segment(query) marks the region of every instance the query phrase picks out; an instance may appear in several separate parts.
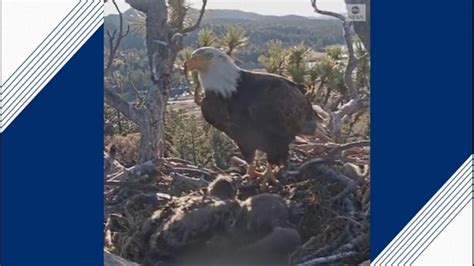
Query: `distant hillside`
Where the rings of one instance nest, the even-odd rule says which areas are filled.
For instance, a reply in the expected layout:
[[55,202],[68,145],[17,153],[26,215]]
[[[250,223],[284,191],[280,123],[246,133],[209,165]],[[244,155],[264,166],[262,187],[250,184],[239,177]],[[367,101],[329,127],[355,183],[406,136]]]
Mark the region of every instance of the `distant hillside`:
[[[258,57],[262,52],[267,42],[273,39],[278,39],[288,45],[296,45],[300,43],[304,43],[316,50],[322,51],[328,45],[343,44],[342,27],[339,21],[331,19],[311,18],[293,15],[285,16],[269,16],[237,10],[212,10],[207,10],[203,19],[202,27],[209,27],[217,34],[222,33],[227,26],[237,24],[246,29],[249,34],[249,45],[239,53],[239,58],[247,65],[256,66]],[[123,48],[126,49],[132,48],[141,49],[145,48],[143,38],[130,34],[123,43]],[[117,15],[110,15],[105,18],[105,27],[112,30],[118,26],[118,19]],[[184,46],[193,46],[197,38],[197,31],[187,35],[184,41]],[[127,23],[135,17],[137,11],[130,9],[123,14]],[[197,10],[192,9],[189,13],[189,18],[194,21],[198,15]]]

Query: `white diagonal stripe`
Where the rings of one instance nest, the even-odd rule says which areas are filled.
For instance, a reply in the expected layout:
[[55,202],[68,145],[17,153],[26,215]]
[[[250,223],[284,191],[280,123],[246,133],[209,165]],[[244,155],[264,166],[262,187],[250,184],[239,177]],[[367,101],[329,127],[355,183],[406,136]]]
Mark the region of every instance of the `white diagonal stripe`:
[[412,264],[434,240],[441,232],[462,210],[466,205],[472,201],[472,182],[473,178],[472,173],[472,169],[473,156],[471,155],[462,165],[439,190],[417,214],[390,243],[371,264],[376,265],[397,265]]
[[97,30],[103,23],[103,0],[81,0],[78,4],[53,31],[18,69],[6,81],[1,88],[0,133],[4,131],[21,112],[59,71],[82,46]]

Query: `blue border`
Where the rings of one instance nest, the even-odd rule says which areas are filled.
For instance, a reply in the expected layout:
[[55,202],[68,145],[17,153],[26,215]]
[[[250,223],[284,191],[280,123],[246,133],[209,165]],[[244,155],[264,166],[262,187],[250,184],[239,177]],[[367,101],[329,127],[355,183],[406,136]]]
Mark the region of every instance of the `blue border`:
[[408,2],[403,6],[384,1],[372,1],[371,11],[372,63],[372,76],[371,131],[372,135],[371,226],[371,259],[375,258],[450,177],[472,152],[472,1],[457,0],[442,4],[438,2],[422,0]]
[[0,265],[4,265],[3,260],[3,240],[2,233],[4,229],[3,224],[3,201],[4,203],[3,196],[4,198],[3,189],[3,147],[2,143],[3,137],[1,133],[0,136]]
[[103,265],[103,98],[103,27],[101,27],[32,101],[28,106],[1,135],[2,141],[2,222],[3,226],[1,235],[3,259],[3,265]]
[[[22,91],[20,95],[15,96],[18,103],[10,105],[9,109],[6,113],[1,115],[8,116],[12,110],[16,113],[21,112],[22,108],[28,103],[28,101],[32,96],[31,92],[35,90],[35,86],[30,86],[38,80],[38,75],[33,79],[35,80],[30,81],[31,76],[27,76],[26,81],[21,84],[20,88],[22,88],[26,85],[29,89]],[[68,47],[67,54],[65,53],[58,55],[53,55],[60,58],[58,59],[62,61],[60,65],[56,66],[55,70],[59,68],[63,62],[68,58],[63,55],[69,55],[80,45],[81,45],[83,40],[89,36],[89,34],[95,30],[97,25],[103,22],[97,22],[96,24],[92,24],[87,27],[79,32],[74,33],[73,37],[79,36],[83,36],[78,44],[72,47]],[[51,64],[55,65],[58,61],[50,61],[47,65],[41,67],[45,67],[39,72],[41,76],[40,75],[39,81],[47,74],[51,75],[50,71],[51,69]],[[14,115],[5,121],[1,120],[6,126],[9,122],[16,117]],[[70,39],[67,44],[72,44],[72,42],[77,42],[77,39]],[[87,20],[87,24],[96,17],[92,16]],[[103,11],[99,9],[100,10],[95,10],[95,15],[100,13]],[[26,95],[28,97],[26,101],[22,102]],[[44,60],[49,60],[52,55],[50,55]],[[86,15],[89,15],[95,9],[93,9]],[[40,62],[41,61],[37,61],[33,67]],[[46,81],[46,80],[41,83],[41,87]],[[17,90],[13,92],[15,94],[20,90]],[[21,104],[20,108],[17,108],[19,104]],[[70,32],[67,37],[71,36]],[[49,47],[48,51],[51,49]]]

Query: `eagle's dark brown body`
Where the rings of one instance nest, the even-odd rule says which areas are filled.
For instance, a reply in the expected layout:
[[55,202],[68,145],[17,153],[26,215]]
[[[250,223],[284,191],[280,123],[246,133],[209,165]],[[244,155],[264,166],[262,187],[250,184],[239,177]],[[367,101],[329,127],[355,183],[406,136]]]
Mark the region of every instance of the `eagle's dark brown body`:
[[287,162],[289,154],[289,145],[297,135],[313,135],[316,129],[317,117],[310,103],[305,97],[302,89],[295,83],[280,76],[246,71],[242,70],[236,91],[231,97],[227,98],[212,92],[207,92],[201,104],[202,113],[206,121],[232,138],[239,147],[245,160],[250,163],[253,159],[255,151],[259,150],[267,153],[267,158],[270,164],[277,165]]

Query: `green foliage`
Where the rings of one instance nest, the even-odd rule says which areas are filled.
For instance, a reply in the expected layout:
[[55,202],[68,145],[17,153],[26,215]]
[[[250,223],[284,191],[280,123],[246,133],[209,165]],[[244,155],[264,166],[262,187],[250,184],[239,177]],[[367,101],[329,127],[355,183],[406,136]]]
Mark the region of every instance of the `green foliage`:
[[248,41],[247,33],[245,29],[240,26],[234,25],[230,25],[232,26],[227,27],[224,34],[221,37],[221,45],[225,47],[227,47],[227,53],[232,56],[234,52],[239,48],[246,45]]
[[227,169],[231,166],[230,163],[231,154],[234,149],[234,144],[232,140],[226,135],[220,131],[212,127],[211,127],[208,134],[210,137],[210,142],[213,152],[213,159],[214,165],[218,168],[223,170]]
[[303,44],[292,48],[289,53],[288,57],[288,61],[286,67],[288,73],[294,82],[302,84],[306,82],[305,81],[308,65],[307,66],[308,55],[308,50]]
[[138,132],[138,128],[136,124],[127,119],[117,110],[113,108],[106,104],[104,106],[104,133],[106,136],[121,135],[127,135],[133,133]]
[[370,139],[370,116],[369,112],[358,112],[360,113],[353,114],[350,119],[349,119],[342,125],[341,132],[345,142],[349,142],[358,140],[363,139],[367,140]]
[[185,20],[189,7],[185,0],[168,0],[168,20],[171,25],[180,30],[183,29],[183,22],[185,22]]
[[324,104],[326,104],[330,95],[331,91],[336,91],[340,93],[345,93],[344,75],[345,67],[345,62],[343,62],[343,51],[341,46],[337,45],[333,45],[326,48],[326,57],[322,60],[321,65],[322,67],[320,75],[325,77],[325,82],[328,92],[324,101]]
[[112,69],[115,81],[114,88],[123,98],[130,102],[135,102],[137,103],[143,100],[139,97],[145,97],[149,89],[153,87],[153,85],[149,77],[148,70],[148,59],[144,50],[128,49],[130,50],[121,50],[117,55],[113,62]]
[[233,149],[233,141],[220,131],[211,127],[194,115],[187,113],[184,109],[177,110],[169,108],[167,114],[167,123],[166,128],[167,134],[170,138],[169,141],[170,145],[168,155],[189,161],[196,165],[204,167],[213,165],[221,169],[227,169],[230,165],[230,155]]
[[189,47],[185,47],[187,48],[183,48],[179,53],[177,59],[177,63],[183,63],[191,58],[193,50],[193,48]]
[[133,16],[130,20],[130,28],[132,32],[133,32],[137,35],[143,37],[145,37],[146,33],[146,18],[144,14],[140,12],[137,12],[135,16]]
[[326,48],[326,52],[327,56],[333,60],[341,60],[342,58],[342,46],[338,45],[332,45],[327,47]]
[[[211,46],[224,49],[232,56],[238,58],[238,63],[246,69],[265,68],[268,72],[288,76],[296,82],[306,84],[316,96],[311,99],[322,106],[329,106],[346,94],[343,76],[347,61],[346,51],[339,44],[343,43],[340,24],[330,20],[307,20],[303,18],[269,18],[258,16],[256,20],[243,20],[208,18],[203,21],[205,26],[201,31],[190,33],[184,40],[184,45],[188,47],[180,51],[174,69],[172,87],[180,89],[199,85],[196,71],[189,80],[184,78],[182,67],[185,61],[191,57],[192,52],[196,47]],[[228,136],[204,122],[200,115],[189,110],[168,108],[166,115],[166,134],[167,148],[166,155],[187,160],[199,166],[226,169],[230,166],[230,158],[236,146]],[[125,100],[139,105],[154,87],[150,80],[148,59],[144,44],[145,28],[145,15],[135,11],[125,16],[131,27],[131,33],[125,39],[114,61],[113,68],[117,82],[114,87]],[[105,113],[107,136],[122,136],[138,132],[137,126],[129,121],[114,109],[107,106]],[[356,85],[360,92],[370,93],[370,63],[368,57],[363,57],[355,72]],[[349,119],[355,122],[344,125],[347,136],[351,135],[366,136],[370,133],[367,128],[368,117],[362,116]],[[170,22],[179,20],[183,14],[174,12],[174,7],[179,7],[184,4],[184,0],[170,0]],[[366,52],[361,44],[356,42],[357,57],[362,57]],[[130,143],[117,137],[116,143]],[[105,20],[112,32],[115,27],[110,27],[111,19]]]
[[[310,19],[295,16],[289,17],[283,17],[265,16],[233,10],[209,10],[204,14],[203,26],[210,29],[218,36],[224,34],[229,26],[237,25],[247,32],[247,42],[244,49],[238,49],[238,57],[242,64],[246,68],[259,68],[263,66],[257,61],[259,57],[265,49],[266,43],[271,40],[281,40],[285,45],[293,46],[303,42],[309,47],[317,51],[324,51],[325,46],[336,44],[344,44],[341,25],[338,21],[325,19]],[[136,24],[131,27],[131,33],[122,42],[121,49],[145,49],[144,34],[145,16],[133,8],[124,12],[125,24]],[[111,31],[118,28],[118,15],[110,15],[105,18],[105,27]],[[185,27],[189,24],[192,19],[194,22],[199,14],[197,10],[189,9],[186,5],[187,11],[184,20]],[[198,38],[198,32],[196,31],[188,34],[184,39],[184,46],[194,46]],[[169,21],[175,21],[180,16],[171,10]],[[182,5],[179,1],[176,3],[171,0],[171,8],[176,5]]]
[[198,48],[206,46],[214,46],[217,42],[217,38],[215,34],[212,30],[211,28],[203,28],[200,32],[199,30],[197,41],[197,46]]
[[280,76],[283,72],[285,62],[287,53],[282,42],[279,40],[270,40],[266,45],[266,52],[258,58],[259,63],[263,65],[267,72],[271,73],[280,74]]
[[318,64],[312,62],[308,64],[307,75],[307,79],[305,83],[306,84],[313,90],[314,90],[315,86],[315,81],[320,77],[319,75],[318,68]]
[[364,56],[368,53],[367,52],[364,48],[361,42],[357,42],[355,52],[357,57],[362,59],[360,60],[356,70],[356,86],[359,88],[364,88],[368,91],[370,91],[370,61],[368,56]]
[[329,57],[327,57],[322,60],[321,65],[322,67],[320,75],[325,77],[325,83],[328,88],[329,86],[329,89],[334,90],[341,92],[345,88],[344,81],[344,76],[345,66],[337,61],[336,61]]

